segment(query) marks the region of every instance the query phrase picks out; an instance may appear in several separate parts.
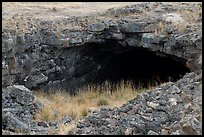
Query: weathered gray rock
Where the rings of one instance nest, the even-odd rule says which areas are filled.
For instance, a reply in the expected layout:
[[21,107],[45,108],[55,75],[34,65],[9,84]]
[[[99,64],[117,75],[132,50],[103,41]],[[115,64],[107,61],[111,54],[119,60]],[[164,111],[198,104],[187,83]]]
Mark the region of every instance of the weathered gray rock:
[[129,46],[131,46],[135,47],[139,46],[140,43],[141,42],[133,38],[129,38],[127,39],[126,40]]
[[63,41],[60,40],[60,36],[58,36],[58,32],[52,31],[46,30],[48,29],[43,29],[42,31],[41,29],[41,34],[43,38],[42,39],[42,43],[48,45],[56,46],[60,46],[62,43],[61,42]]
[[101,43],[105,42],[105,39],[101,38],[99,38],[96,34],[92,34],[87,37],[87,42],[91,42],[90,43],[92,42],[97,43]]
[[8,68],[5,68],[5,65],[4,68],[2,66],[2,76],[5,76],[9,74]]
[[104,30],[106,27],[104,23],[95,23],[97,24],[93,24],[89,25],[88,30],[89,28],[89,31],[95,32],[99,32]]
[[24,80],[25,84],[26,87],[31,88],[35,87],[40,84],[46,82],[48,79],[48,77],[41,73],[33,76],[29,74]]
[[53,89],[57,90],[61,89],[63,87],[62,82],[63,81],[57,80],[52,82],[51,82],[47,85],[47,89],[50,89],[55,90]]
[[164,12],[165,10],[160,7],[158,7],[153,11],[158,12]]
[[142,37],[142,41],[145,43],[153,43],[155,40],[156,39],[154,34],[148,33],[143,33]]
[[138,33],[145,32],[144,27],[144,23],[142,22],[137,22],[139,23],[135,22],[137,23],[133,22],[129,22],[131,23],[126,23],[119,25],[119,26],[121,30],[121,32],[128,33]]
[[30,75],[26,76],[24,80],[23,80],[25,84],[26,87],[29,88],[36,87],[38,85],[34,84],[34,80],[32,76],[29,74]]
[[38,75],[33,76],[33,77],[35,84],[38,84],[46,82],[48,80],[48,76],[47,78],[44,74],[41,73]]
[[71,123],[72,120],[73,119],[68,116],[66,116],[60,120],[59,123],[66,124]]
[[[18,35],[16,38],[16,42],[17,46],[21,47],[24,46],[25,42],[25,39],[23,35]],[[24,50],[22,51],[18,51],[20,52],[24,52]],[[21,48],[21,50],[22,50],[22,49]]]
[[[196,78],[193,75],[196,73],[187,73],[184,77],[175,83],[171,82],[163,84],[156,88],[156,89],[139,95],[119,108],[111,109],[102,109],[88,116],[81,122],[77,124],[78,126],[72,134],[124,134],[128,135],[132,134],[159,135],[159,134],[166,135],[174,134],[179,135],[183,134],[196,135],[201,134],[201,125],[202,118],[201,116],[202,104],[195,103],[197,98],[202,95],[197,94],[194,96],[196,92],[202,93],[200,88],[194,88],[184,89],[192,85],[197,84],[192,81]],[[184,92],[194,99],[188,99],[181,94],[185,93]],[[136,109],[138,109],[136,113],[133,113],[134,106],[136,106],[132,104],[137,104],[138,106]],[[149,107],[153,109],[151,112],[145,111],[143,109]],[[153,96],[159,95],[157,94],[161,94],[161,98],[156,98]],[[109,124],[113,120],[115,124]],[[196,104],[193,108],[193,106],[192,101]],[[120,133],[116,132],[119,127]],[[185,98],[185,101],[178,101]],[[109,130],[104,127],[109,126]],[[144,101],[148,99],[149,101]],[[149,100],[151,98],[153,100]]]
[[151,102],[147,102],[147,106],[154,109],[158,106],[160,105],[157,103]]
[[159,134],[151,130],[149,130],[147,134],[148,135],[159,135]]
[[41,103],[39,102],[34,102],[34,96],[32,92],[23,86],[21,85],[13,85],[15,86],[10,86],[5,89],[3,89],[2,96],[2,130],[7,130],[2,134],[21,134],[25,135],[44,134],[48,134],[47,131],[49,129],[40,129],[35,122],[34,120],[33,122],[33,117],[36,113],[36,111],[39,111],[43,107]]
[[32,93],[32,91],[31,91],[27,88],[21,85],[16,85],[8,87],[7,91],[8,90],[10,92],[11,96],[15,98],[17,102],[22,104],[23,105],[29,105],[33,104],[33,102],[35,98]]
[[[34,43],[35,43],[35,36],[31,34],[27,33],[24,35],[24,40],[25,40],[25,46],[24,46],[24,50],[28,50],[34,47]],[[23,39],[22,40],[23,40]],[[22,41],[23,42],[23,41]]]
[[8,112],[2,116],[2,124],[6,126],[5,129],[10,130],[12,130],[16,132],[29,132],[29,126],[25,123],[24,123],[16,118],[9,112]]
[[14,84],[16,76],[14,75],[7,75],[4,77],[2,77],[2,85],[7,86],[15,84],[15,82]]
[[2,130],[2,135],[24,135],[21,133],[12,132],[7,130],[6,130]]
[[49,124],[43,121],[39,122],[38,121],[38,126],[47,127],[49,127]]
[[69,43],[72,44],[78,44],[83,42],[81,38],[80,37],[76,37],[74,38],[70,38]]
[[169,135],[169,131],[165,129],[162,129],[161,131],[161,135]]
[[[14,40],[10,38],[11,39],[8,39],[2,42],[4,43],[7,50],[6,51],[8,52],[12,50],[14,50],[15,46]],[[12,57],[12,55],[8,55],[8,58]]]

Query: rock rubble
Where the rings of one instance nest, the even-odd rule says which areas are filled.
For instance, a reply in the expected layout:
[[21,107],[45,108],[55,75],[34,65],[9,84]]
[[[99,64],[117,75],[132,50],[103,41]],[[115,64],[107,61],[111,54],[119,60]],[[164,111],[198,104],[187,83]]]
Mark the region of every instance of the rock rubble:
[[202,81],[196,81],[195,77],[195,73],[187,73],[184,77],[175,83],[171,82],[165,83],[148,92],[142,93],[133,99],[129,101],[120,107],[111,109],[109,108],[102,108],[90,115],[85,117],[84,119],[77,123],[77,128],[73,130],[71,134],[82,135],[82,134],[99,135],[201,135],[202,133]]
[[[183,4],[179,3],[175,4],[171,3],[150,3],[146,2],[130,6],[127,6],[121,9],[111,9],[104,13],[98,14],[102,19],[94,15],[82,17],[73,17],[70,19],[48,21],[32,20],[33,26],[40,23],[39,28],[33,28],[32,31],[22,34],[17,34],[16,30],[4,29],[2,33],[2,84],[4,87],[15,84],[23,85],[30,89],[37,89],[46,87],[46,91],[51,88],[61,88],[72,87],[84,84],[84,80],[88,81],[90,79],[88,76],[90,71],[97,73],[99,64],[91,58],[83,55],[89,54],[85,51],[82,49],[91,43],[106,45],[112,41],[113,43],[117,43],[122,47],[139,47],[158,52],[158,55],[162,56],[161,52],[166,54],[173,55],[192,62],[190,67],[192,71],[196,71],[200,72],[203,63],[198,64],[198,59],[201,54],[202,48],[202,34],[201,25],[199,18],[201,17],[196,17],[193,24],[189,18],[186,19],[182,12],[183,11],[189,12],[194,11],[196,14],[200,9],[200,3],[196,3],[192,4],[188,3]],[[83,24],[84,28],[82,29],[70,29],[61,28],[61,30],[54,30],[50,28],[54,24],[60,23],[65,24],[71,23],[76,25]],[[179,24],[187,25],[183,31],[179,30]],[[85,71],[86,67],[82,64],[90,64],[89,70]],[[97,22],[90,22],[96,18]],[[196,58],[190,56],[196,54]],[[184,20],[185,23],[180,23]],[[132,15],[137,15],[136,17]]]
[[14,85],[8,87],[2,91],[2,134],[7,135],[17,134],[30,135],[45,135],[49,134],[49,130],[52,129],[52,130],[57,132],[57,129],[59,124],[64,124],[69,123],[73,120],[69,117],[65,117],[59,121],[52,121],[48,122],[44,121],[36,121],[34,117],[36,113],[37,113],[44,107],[42,103],[35,101],[36,97],[34,96],[33,92],[24,86],[20,85]]

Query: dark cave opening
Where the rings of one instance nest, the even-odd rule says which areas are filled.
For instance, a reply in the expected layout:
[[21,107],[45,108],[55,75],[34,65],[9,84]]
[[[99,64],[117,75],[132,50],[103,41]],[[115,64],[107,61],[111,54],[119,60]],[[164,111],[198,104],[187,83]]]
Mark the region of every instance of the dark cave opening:
[[129,47],[125,47],[115,43],[116,42],[108,43],[102,46],[102,45],[97,46],[93,43],[88,45],[87,51],[87,55],[93,58],[96,63],[101,65],[97,72],[95,78],[90,79],[89,83],[96,84],[101,84],[105,82],[103,81],[108,81],[114,85],[118,83],[122,80],[127,81],[132,81],[135,86],[142,85],[142,87],[147,87],[151,83],[155,83],[159,84],[164,82],[173,81],[173,82],[178,80],[185,74],[190,71],[185,65],[186,60],[175,56],[163,53],[159,54],[159,52],[154,52],[143,48]]

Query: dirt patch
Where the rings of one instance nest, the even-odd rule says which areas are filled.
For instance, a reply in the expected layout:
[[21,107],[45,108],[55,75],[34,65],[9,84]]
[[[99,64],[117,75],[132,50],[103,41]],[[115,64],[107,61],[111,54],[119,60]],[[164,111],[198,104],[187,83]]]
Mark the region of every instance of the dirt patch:
[[103,12],[110,8],[117,8],[129,5],[137,4],[139,2],[31,2],[33,3],[27,2],[3,2],[2,5],[2,9],[3,18],[11,17],[12,15],[19,14],[26,16],[30,16],[38,18],[51,19],[67,17],[74,16],[85,16],[90,14]]

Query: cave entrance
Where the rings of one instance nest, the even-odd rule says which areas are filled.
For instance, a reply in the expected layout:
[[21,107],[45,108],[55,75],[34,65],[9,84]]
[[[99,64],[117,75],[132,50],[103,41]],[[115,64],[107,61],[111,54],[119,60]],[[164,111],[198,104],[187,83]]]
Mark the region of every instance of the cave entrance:
[[191,71],[185,66],[186,60],[175,56],[159,52],[150,51],[144,48],[126,47],[120,45],[112,41],[113,42],[108,42],[104,44],[89,43],[86,48],[88,56],[92,58],[98,64],[97,71],[95,78],[93,78],[89,81],[94,84],[101,84],[108,81],[114,85],[121,81],[121,80],[126,81],[132,81],[134,84],[134,86],[142,85],[144,88],[150,84],[159,84],[164,82],[175,81],[179,80],[186,73]]

